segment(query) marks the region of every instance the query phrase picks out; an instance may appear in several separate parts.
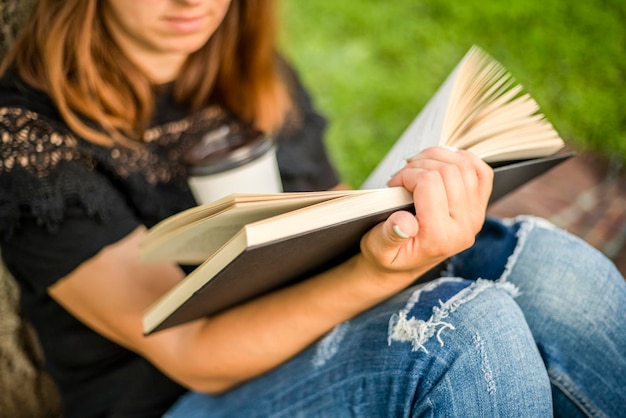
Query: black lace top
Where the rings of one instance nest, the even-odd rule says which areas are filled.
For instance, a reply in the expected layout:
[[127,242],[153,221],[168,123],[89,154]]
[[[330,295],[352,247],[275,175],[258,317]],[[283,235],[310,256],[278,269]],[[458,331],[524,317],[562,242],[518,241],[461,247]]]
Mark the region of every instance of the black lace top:
[[[20,285],[22,312],[35,326],[44,350],[47,368],[61,390],[66,416],[160,416],[184,390],[164,376],[144,360],[95,333],[74,318],[47,295],[47,288],[93,256],[104,246],[117,241],[142,224],[149,227],[166,217],[194,205],[195,201],[187,185],[187,169],[180,157],[206,132],[226,124],[235,131],[243,126],[224,110],[214,106],[191,114],[174,104],[166,89],[158,98],[156,118],[145,134],[146,143],[135,147],[103,147],[83,140],[68,129],[48,96],[25,85],[11,72],[0,79],[0,245],[3,260]],[[277,154],[285,191],[327,189],[337,184],[337,177],[328,159],[322,142],[325,120],[315,112],[307,94],[294,74],[296,103],[299,109],[277,136]]]

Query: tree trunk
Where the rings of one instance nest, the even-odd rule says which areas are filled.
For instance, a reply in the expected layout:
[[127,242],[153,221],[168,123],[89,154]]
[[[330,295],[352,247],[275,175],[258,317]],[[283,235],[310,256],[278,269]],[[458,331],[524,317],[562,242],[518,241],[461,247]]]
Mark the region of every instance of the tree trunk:
[[0,58],[4,56],[6,52],[13,43],[24,21],[28,16],[36,0],[0,0]]
[[[40,418],[59,417],[61,408],[58,393],[55,386],[45,372],[43,366],[43,358],[38,341],[28,322],[22,319],[20,313],[18,288],[13,278],[0,262],[0,415],[15,418]],[[36,0],[0,0],[0,61],[15,40],[19,31],[29,14]]]

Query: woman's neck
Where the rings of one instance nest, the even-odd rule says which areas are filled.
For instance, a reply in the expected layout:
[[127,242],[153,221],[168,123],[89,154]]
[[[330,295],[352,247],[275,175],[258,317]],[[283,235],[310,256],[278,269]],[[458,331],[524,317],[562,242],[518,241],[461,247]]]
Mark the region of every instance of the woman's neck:
[[132,57],[131,59],[149,78],[153,83],[159,85],[173,82],[177,77],[187,57],[186,55],[173,55],[165,55],[137,57]]

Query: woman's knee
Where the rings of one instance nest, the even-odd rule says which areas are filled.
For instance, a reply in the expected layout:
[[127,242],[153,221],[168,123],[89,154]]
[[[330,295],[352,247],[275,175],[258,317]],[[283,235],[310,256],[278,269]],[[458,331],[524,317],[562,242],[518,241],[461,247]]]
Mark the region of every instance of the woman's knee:
[[[433,306],[431,315],[425,319],[421,311],[414,316],[411,307],[399,313],[391,322],[389,338],[391,349],[400,351],[399,358],[408,347],[414,352],[411,357],[404,355],[415,367],[415,398],[414,408],[421,413],[427,413],[435,404],[438,416],[456,416],[467,414],[469,409],[480,408],[468,414],[501,413],[505,415],[522,411],[534,411],[534,417],[551,414],[550,386],[546,370],[522,313],[514,300],[516,289],[511,284],[480,280],[457,293],[449,299]],[[442,407],[443,402],[449,406]]]
[[623,280],[615,281],[620,275],[612,261],[599,251],[580,238],[541,219],[530,217],[524,217],[518,222],[516,247],[509,260],[503,279],[520,280],[544,279],[540,281],[549,285],[558,280],[559,285],[567,284],[571,287],[589,287],[596,288],[603,285],[621,285]]
[[588,414],[611,415],[619,411],[626,399],[621,390],[624,385],[626,335],[622,331],[623,320],[626,316],[626,282],[613,263],[598,251],[577,237],[544,224],[530,222],[519,234],[520,243],[509,265],[509,269],[503,278],[519,287],[520,294],[516,301],[522,309],[549,371],[554,386],[556,407],[575,405]]
[[626,315],[626,282],[610,259],[581,239],[548,224],[531,218],[524,221],[518,232],[518,243],[514,252],[510,257],[505,271],[500,279],[515,284],[520,290],[520,295],[517,300],[532,327],[541,323],[558,322],[559,326],[575,329],[580,328],[589,336],[591,331],[612,318]]
[[583,240],[555,227],[543,220],[531,217],[521,217],[511,221],[488,220],[474,247],[454,258],[451,270],[456,274],[472,279],[482,276],[498,282],[513,284],[520,290],[516,302],[522,311],[546,365],[553,387],[556,412],[569,411],[573,408],[591,415],[612,415],[621,410],[625,400],[621,389],[624,385],[626,335],[621,331],[626,312],[626,282],[610,260]]
[[626,293],[626,283],[610,259],[579,238],[539,218],[526,216],[504,221],[488,219],[475,244],[472,248],[453,258],[450,268],[451,274],[473,280],[482,278],[515,284],[521,290],[517,301],[530,322],[534,313],[542,317],[555,316],[579,320],[577,315],[572,315],[574,310],[581,314],[581,306],[586,306],[584,313],[591,316],[589,320],[596,321],[611,312],[618,312]]

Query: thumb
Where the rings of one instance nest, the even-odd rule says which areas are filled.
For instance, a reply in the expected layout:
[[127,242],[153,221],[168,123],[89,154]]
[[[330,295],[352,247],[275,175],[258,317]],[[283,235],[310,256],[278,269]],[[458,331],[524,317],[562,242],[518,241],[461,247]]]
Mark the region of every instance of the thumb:
[[417,235],[419,227],[415,216],[408,212],[404,211],[399,211],[390,215],[386,221],[373,228],[364,238],[362,251],[372,256],[372,258],[383,262],[387,260],[395,258],[400,247],[411,238]]
[[405,211],[401,211],[392,213],[382,226],[383,232],[386,237],[386,241],[392,246],[398,246],[408,239],[416,236],[418,232],[418,223],[414,215]]

